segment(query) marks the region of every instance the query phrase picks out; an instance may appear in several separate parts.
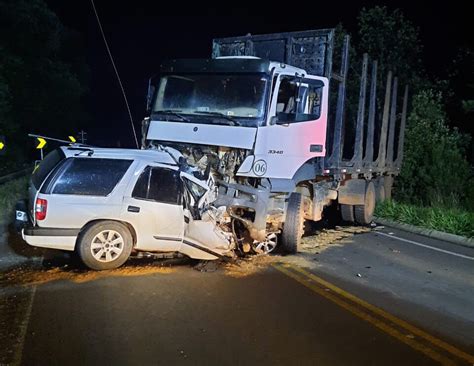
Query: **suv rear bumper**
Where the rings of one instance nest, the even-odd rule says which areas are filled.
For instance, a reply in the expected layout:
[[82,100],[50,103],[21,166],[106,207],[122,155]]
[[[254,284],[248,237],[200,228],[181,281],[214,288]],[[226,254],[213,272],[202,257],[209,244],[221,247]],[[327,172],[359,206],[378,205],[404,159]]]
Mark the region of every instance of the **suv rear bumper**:
[[28,244],[33,246],[47,248],[71,251],[75,249],[76,240],[81,229],[46,228],[27,226],[22,231],[22,237]]

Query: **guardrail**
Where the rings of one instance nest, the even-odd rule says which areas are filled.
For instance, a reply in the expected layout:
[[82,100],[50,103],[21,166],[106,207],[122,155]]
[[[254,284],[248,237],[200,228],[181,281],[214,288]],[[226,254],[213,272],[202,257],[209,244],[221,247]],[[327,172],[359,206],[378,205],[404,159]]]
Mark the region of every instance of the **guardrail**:
[[31,172],[33,168],[29,167],[18,171],[8,174],[4,176],[0,177],[0,185],[10,181],[17,178],[25,175]]

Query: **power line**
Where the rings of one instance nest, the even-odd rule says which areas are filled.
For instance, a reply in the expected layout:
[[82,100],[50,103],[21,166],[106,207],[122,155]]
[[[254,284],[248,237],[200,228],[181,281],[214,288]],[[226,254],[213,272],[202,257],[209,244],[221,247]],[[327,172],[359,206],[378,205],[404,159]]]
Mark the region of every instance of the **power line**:
[[95,6],[94,0],[90,0],[98,23],[102,37],[104,41],[107,51],[113,67],[121,89],[122,94],[124,98],[127,109],[129,116],[134,137],[137,149],[139,147],[138,141],[133,120],[131,112],[125,91],[123,86],[117,69],[113,58],[107,41]]

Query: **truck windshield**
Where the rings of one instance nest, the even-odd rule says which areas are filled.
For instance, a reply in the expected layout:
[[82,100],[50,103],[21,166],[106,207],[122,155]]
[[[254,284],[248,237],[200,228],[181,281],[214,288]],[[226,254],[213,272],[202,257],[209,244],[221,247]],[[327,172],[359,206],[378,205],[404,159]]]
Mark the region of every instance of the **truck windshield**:
[[157,89],[153,110],[154,114],[167,114],[171,119],[175,118],[179,121],[191,120],[192,122],[213,123],[231,124],[245,126],[256,126],[263,121],[265,116],[267,85],[267,77],[263,74],[172,74],[161,77]]

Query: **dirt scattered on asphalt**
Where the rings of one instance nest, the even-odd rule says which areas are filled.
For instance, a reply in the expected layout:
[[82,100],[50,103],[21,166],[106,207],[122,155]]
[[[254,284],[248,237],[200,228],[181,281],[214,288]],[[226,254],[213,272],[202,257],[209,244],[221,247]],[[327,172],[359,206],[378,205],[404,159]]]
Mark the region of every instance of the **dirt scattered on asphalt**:
[[371,231],[371,228],[359,226],[348,226],[344,227],[340,226],[336,226],[335,229],[324,229],[313,235],[303,237],[300,252],[313,254],[317,254],[333,246],[340,246],[351,242],[351,237],[357,234],[365,233]]
[[[202,265],[197,265],[195,269],[202,272],[212,272],[223,270],[226,275],[236,278],[246,277],[262,271],[274,263],[282,262],[295,264],[305,267],[312,267],[317,264],[316,259],[318,254],[331,247],[344,245],[352,242],[351,237],[357,234],[369,232],[371,228],[354,226],[341,227],[337,226],[333,229],[323,229],[312,235],[303,237],[299,255],[294,256],[270,255],[253,255],[230,262],[209,263]],[[73,265],[63,264],[68,262],[55,263],[52,267],[38,267],[26,265],[12,269],[0,275],[0,287],[15,285],[37,285],[61,280],[77,283],[83,283],[109,277],[125,277],[142,276],[156,274],[168,274],[177,270],[176,266],[153,263],[143,265],[143,259],[139,259],[118,269],[101,271],[86,270]]]
[[276,255],[255,255],[239,259],[232,263],[228,263],[224,264],[224,268],[225,274],[231,277],[237,278],[246,277],[254,274],[263,270],[273,263],[277,262],[283,257]]
[[223,263],[222,266],[226,275],[237,278],[246,277],[258,273],[274,263],[289,263],[300,266],[310,268],[316,266],[315,255],[319,254],[331,247],[346,245],[353,241],[350,238],[357,234],[365,233],[372,230],[367,227],[352,226],[342,227],[336,226],[335,229],[323,229],[311,235],[302,238],[302,244],[298,255],[282,256],[284,255],[255,255],[238,259],[234,262],[230,263]]
[[100,271],[84,270],[70,269],[66,266],[47,269],[39,269],[24,267],[16,268],[0,275],[0,285],[36,285],[50,282],[63,280],[77,283],[81,283],[93,281],[103,278],[112,277],[127,277],[142,276],[154,274],[168,274],[174,272],[174,268],[167,266],[152,266],[154,265],[138,266],[125,266],[117,269]]

